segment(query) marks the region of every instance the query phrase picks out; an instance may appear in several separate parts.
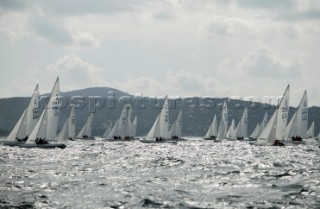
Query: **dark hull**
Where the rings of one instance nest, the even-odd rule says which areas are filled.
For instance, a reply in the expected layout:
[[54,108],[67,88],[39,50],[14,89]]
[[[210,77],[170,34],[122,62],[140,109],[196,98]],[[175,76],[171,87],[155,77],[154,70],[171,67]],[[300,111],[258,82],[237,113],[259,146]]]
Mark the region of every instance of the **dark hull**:
[[166,139],[161,141],[152,140],[144,139],[140,139],[142,140],[138,140],[142,143],[153,143],[151,144],[166,143],[177,144],[178,142],[179,141],[175,141],[170,139]]
[[9,146],[17,146],[21,144],[25,144],[25,142],[13,141],[0,141],[1,146],[2,145]]
[[219,140],[211,138],[204,138],[204,140],[207,140],[215,142],[221,142],[221,140]]
[[51,149],[58,148],[62,149],[66,148],[66,145],[64,144],[39,144],[33,143],[31,144],[25,143],[14,141],[8,141],[6,142],[1,142],[1,145],[14,147],[27,148],[34,148]]
[[183,138],[173,138],[171,139],[168,140],[174,142],[183,141],[187,141],[187,139]]
[[117,142],[132,141],[140,139],[138,138],[130,138],[126,139],[102,139],[102,141],[111,142]]
[[95,138],[93,137],[86,137],[84,138],[74,138],[73,141],[78,140],[95,140]]

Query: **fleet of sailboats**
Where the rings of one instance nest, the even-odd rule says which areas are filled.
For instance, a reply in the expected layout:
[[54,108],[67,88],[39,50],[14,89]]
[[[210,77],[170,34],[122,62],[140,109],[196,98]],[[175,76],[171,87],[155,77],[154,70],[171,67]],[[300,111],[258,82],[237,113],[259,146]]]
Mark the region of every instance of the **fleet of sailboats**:
[[[76,136],[76,126],[75,108],[72,104],[69,115],[57,137],[57,132],[60,109],[60,89],[59,78],[57,78],[53,88],[48,102],[39,118],[39,92],[38,85],[36,86],[29,103],[27,107],[23,112],[18,121],[10,133],[5,142],[0,141],[0,144],[11,146],[16,146],[28,148],[65,148],[66,144],[60,144],[54,143],[51,141],[64,141],[78,139],[94,139],[92,133],[93,113],[90,113],[84,125]],[[269,121],[267,111],[262,121],[257,124],[249,139],[256,141],[250,144],[261,145],[282,145],[315,137],[314,132],[314,121],[308,129],[308,110],[307,91],[305,91],[296,111],[288,124],[288,118],[290,95],[290,86],[288,85],[278,105]],[[245,108],[241,118],[236,126],[234,117],[232,120],[230,126],[228,126],[228,111],[227,102],[224,101],[222,108],[219,126],[215,115],[205,135],[204,139],[217,141],[226,140],[237,140],[248,139],[248,109]],[[148,143],[171,142],[182,140],[182,121],[182,110],[180,110],[176,119],[170,127],[169,120],[169,110],[168,97],[165,97],[163,105],[159,114],[156,118],[146,137],[139,140],[142,142]],[[113,125],[111,121],[103,134],[102,139],[109,141],[130,140],[135,139],[137,131],[137,116],[134,116],[131,105],[125,105],[122,110],[120,116]]]
[[132,106],[130,105],[125,105],[121,113],[119,118],[116,122],[113,127],[109,126],[105,133],[104,134],[103,139],[110,141],[125,140],[133,140],[135,136],[136,138],[137,121],[137,117],[133,115]]

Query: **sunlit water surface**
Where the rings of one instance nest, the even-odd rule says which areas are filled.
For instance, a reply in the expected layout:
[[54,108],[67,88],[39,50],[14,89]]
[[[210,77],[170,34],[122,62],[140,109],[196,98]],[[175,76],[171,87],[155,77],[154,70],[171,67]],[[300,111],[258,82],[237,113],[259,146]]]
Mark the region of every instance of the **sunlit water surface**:
[[193,139],[186,142],[180,142],[176,145],[172,144],[145,144],[138,141],[122,142],[84,141],[68,142],[68,147],[63,150],[24,149],[0,146],[0,208],[10,208],[14,207],[25,208],[320,208],[320,149],[316,146],[263,147],[251,146],[245,142],[233,141],[218,143]]

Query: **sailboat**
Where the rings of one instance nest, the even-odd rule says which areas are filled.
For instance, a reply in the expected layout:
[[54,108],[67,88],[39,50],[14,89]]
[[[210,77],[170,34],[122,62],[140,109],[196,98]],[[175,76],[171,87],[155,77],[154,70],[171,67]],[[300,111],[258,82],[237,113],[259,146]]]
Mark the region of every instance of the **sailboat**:
[[108,126],[107,127],[107,128],[103,135],[102,134],[102,138],[106,138],[112,129],[113,125],[114,124],[110,121]]
[[56,135],[60,110],[59,108],[60,104],[60,93],[59,76],[56,80],[48,102],[39,119],[31,133],[28,140],[25,144],[19,144],[18,147],[29,148],[59,148],[63,149],[67,146],[64,144],[58,144],[50,143],[48,142],[56,139]]
[[256,126],[256,127],[252,133],[249,138],[251,140],[256,140],[258,137],[260,132],[261,126],[259,122]]
[[146,138],[142,139],[140,139],[140,141],[145,143],[162,142],[169,141],[167,142],[172,142],[171,140],[169,128],[169,115],[168,98],[166,97],[160,113],[157,117]]
[[235,122],[234,118],[233,118],[230,126],[226,134],[226,137],[225,138],[229,140],[235,140],[236,138],[236,131],[237,131],[235,126]]
[[268,114],[266,111],[265,114],[260,126],[260,130],[259,135],[260,135],[262,131],[263,131],[267,124],[269,120],[268,119]]
[[95,138],[92,135],[92,125],[94,113],[90,113],[90,115],[88,117],[86,122],[80,131],[77,136],[77,139],[87,139],[92,140]]
[[252,133],[250,137],[249,136],[249,140],[257,140],[257,139],[262,132],[266,126],[268,122],[268,113],[266,112],[261,123],[257,124],[256,128],[255,129]]
[[238,140],[242,140],[246,138],[247,138],[248,119],[248,112],[247,107],[246,107],[240,120],[235,131],[236,133],[236,137]]
[[73,105],[72,104],[71,110],[69,116],[65,122],[63,127],[58,137],[58,141],[73,140],[74,140],[75,136],[75,109]]
[[221,118],[218,131],[217,136],[217,140],[220,141],[225,138],[227,132],[228,122],[228,110],[226,102],[224,102],[222,111]]
[[310,138],[314,138],[314,129],[315,129],[314,125],[314,121],[313,121],[307,132],[307,136]]
[[218,130],[217,118],[215,114],[214,117],[210,126],[209,127],[209,128],[204,138],[206,140],[215,140],[217,136]]
[[28,139],[28,138],[36,124],[38,120],[39,116],[39,93],[38,86],[37,84],[34,90],[30,101],[27,107],[24,111],[20,117],[18,121],[10,133],[6,140],[2,141],[0,141],[0,143],[5,144],[11,144],[13,145],[19,143],[25,143]]
[[297,143],[302,142],[302,140],[307,138],[307,133],[308,113],[307,91],[305,91],[299,105],[297,110],[294,114],[286,128],[285,135],[286,142],[291,142]]
[[133,120],[133,115],[132,106],[130,105],[125,105],[121,113],[119,118],[114,125],[107,135],[103,140],[112,141],[123,141],[134,140],[136,135],[137,122],[137,118],[136,116]]
[[272,116],[268,122],[266,126],[259,136],[256,143],[252,143],[252,144],[261,145],[283,145],[283,143],[280,143],[279,140],[283,140],[285,135],[285,128],[287,123],[289,106],[290,90],[290,86],[288,85],[279,104],[279,108],[275,110]]
[[126,125],[124,129],[125,136],[124,137],[125,140],[130,140],[134,139],[135,136],[136,138],[137,119],[137,117],[134,118],[133,115],[132,107],[133,106],[129,105],[127,107],[127,120]]
[[136,137],[137,135],[137,129],[138,119],[136,115],[133,122],[133,128],[132,135]]
[[181,138],[182,132],[182,110],[180,110],[176,120],[173,124],[170,130],[171,138],[176,141],[178,140],[181,141],[185,141],[186,139]]

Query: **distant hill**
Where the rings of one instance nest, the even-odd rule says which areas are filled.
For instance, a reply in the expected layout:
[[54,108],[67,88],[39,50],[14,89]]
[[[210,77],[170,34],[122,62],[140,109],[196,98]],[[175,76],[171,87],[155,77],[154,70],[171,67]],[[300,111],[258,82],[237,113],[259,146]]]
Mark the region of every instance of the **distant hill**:
[[[221,117],[221,106],[224,100],[227,100],[229,115],[229,126],[233,117],[236,123],[239,122],[245,106],[248,106],[248,132],[250,135],[257,123],[260,123],[266,111],[271,116],[276,107],[265,104],[256,103],[249,105],[244,101],[215,98],[202,99],[198,97],[193,97],[182,100],[169,100],[170,125],[175,119],[180,109],[183,111],[183,135],[188,136],[204,136],[211,122],[214,115],[216,114],[219,122]],[[91,88],[61,93],[67,100],[74,96],[82,96],[86,98],[90,96],[101,96],[103,104],[96,109],[93,122],[93,131],[94,135],[102,135],[107,127],[109,121],[116,122],[124,105],[130,103],[133,107],[134,114],[138,116],[138,126],[137,135],[141,136],[145,136],[148,132],[160,111],[159,107],[162,107],[163,99],[133,97],[129,94],[115,89],[102,87],[100,88]],[[28,104],[30,98],[21,97],[19,98],[12,98],[0,99],[0,135],[8,135],[24,110]],[[80,109],[76,109],[76,132],[80,130],[89,114],[89,107],[86,105]],[[320,107],[309,107],[309,124],[315,121],[315,132],[317,135],[320,130]],[[65,108],[61,109],[58,131],[60,130],[70,111],[70,99],[68,104]],[[290,120],[296,108],[290,107],[289,116]],[[114,92],[115,96],[110,98],[110,91]],[[45,102],[44,100],[39,107],[44,108]],[[87,104],[88,100],[84,103]]]
[[118,98],[118,97],[127,96],[132,96],[129,94],[124,92],[113,88],[107,87],[91,87],[93,88],[89,88],[78,90],[70,91],[66,92],[62,92],[61,95],[64,96],[68,97],[75,96],[82,96],[86,97],[93,96],[99,96],[103,97],[114,96]]
[[[113,96],[117,98],[125,96],[132,96],[129,94],[124,92],[113,88],[107,87],[90,87],[92,88],[88,88],[77,90],[69,91],[65,92],[61,92],[61,95],[66,97],[79,96],[87,97],[91,96],[95,96],[106,97]],[[47,96],[50,94],[48,93],[42,95]]]

